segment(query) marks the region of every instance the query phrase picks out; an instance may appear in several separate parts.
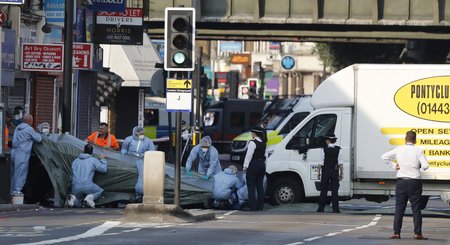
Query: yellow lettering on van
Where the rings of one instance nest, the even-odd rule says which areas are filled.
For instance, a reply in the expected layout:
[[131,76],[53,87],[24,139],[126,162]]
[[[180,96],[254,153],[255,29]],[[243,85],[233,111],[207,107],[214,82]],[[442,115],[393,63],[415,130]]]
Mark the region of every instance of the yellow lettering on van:
[[442,160],[435,160],[431,161],[428,161],[431,168],[450,168],[450,161]]
[[[417,138],[416,141],[416,145],[429,146],[450,146],[450,139],[441,139],[421,138]],[[405,144],[405,139],[403,138],[391,138],[388,142],[392,145],[401,145]]]
[[397,134],[402,135],[406,134],[407,131],[411,130],[417,133],[417,135],[423,135],[442,134],[446,134],[450,133],[450,129],[448,128],[405,128],[387,127],[383,127],[385,128],[381,128],[381,133],[385,135],[393,135]]
[[430,77],[411,82],[401,87],[395,94],[394,99],[396,106],[402,111],[414,117],[431,121],[450,122],[450,76],[440,76],[436,77]]

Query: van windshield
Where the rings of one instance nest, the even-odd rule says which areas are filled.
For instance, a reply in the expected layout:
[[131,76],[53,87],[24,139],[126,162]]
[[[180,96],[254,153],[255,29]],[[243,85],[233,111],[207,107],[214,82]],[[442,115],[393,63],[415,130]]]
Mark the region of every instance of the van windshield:
[[281,124],[283,120],[289,113],[287,112],[279,112],[277,113],[273,113],[264,115],[264,116],[259,124],[262,124],[262,122],[267,121],[268,121],[268,123],[266,129],[269,130],[274,130]]

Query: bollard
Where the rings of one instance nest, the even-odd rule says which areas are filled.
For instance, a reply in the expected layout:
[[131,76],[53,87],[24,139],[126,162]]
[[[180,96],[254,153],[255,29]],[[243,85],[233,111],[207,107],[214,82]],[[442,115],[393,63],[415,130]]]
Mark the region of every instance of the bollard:
[[164,191],[165,169],[165,156],[164,152],[158,151],[147,151],[144,156],[143,165],[143,204],[164,204]]
[[134,222],[167,222],[171,223],[176,222],[191,222],[215,219],[215,215],[214,212],[204,211],[187,211],[176,205],[164,204],[165,163],[165,156],[164,152],[156,151],[150,151],[145,153],[143,163],[143,203],[132,203],[127,205],[125,211],[126,217]]

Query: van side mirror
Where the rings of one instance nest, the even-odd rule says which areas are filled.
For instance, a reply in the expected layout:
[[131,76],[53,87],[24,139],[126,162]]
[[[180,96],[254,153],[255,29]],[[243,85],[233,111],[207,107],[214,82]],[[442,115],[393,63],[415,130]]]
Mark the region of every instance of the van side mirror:
[[309,143],[309,139],[307,137],[303,137],[294,135],[290,142],[286,145],[286,149],[294,149],[298,150],[299,154],[303,154],[307,152]]
[[298,142],[299,142],[298,149],[297,147],[299,154],[305,154],[308,150],[309,142],[309,138],[303,137],[299,137]]

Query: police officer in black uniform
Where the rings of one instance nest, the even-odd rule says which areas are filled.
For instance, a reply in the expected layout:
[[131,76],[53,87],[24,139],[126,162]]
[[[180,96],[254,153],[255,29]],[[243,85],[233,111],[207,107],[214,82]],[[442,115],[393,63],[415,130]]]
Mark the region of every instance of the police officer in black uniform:
[[[266,167],[265,164],[265,158],[266,144],[263,140],[264,135],[264,129],[259,126],[251,129],[253,139],[249,143],[247,152],[244,161],[243,170],[246,174],[246,178],[248,190],[248,202],[249,206],[248,210],[253,211],[262,210],[264,205],[264,190],[263,181],[265,174]],[[256,199],[255,192],[255,188],[256,190],[257,197]]]
[[337,139],[334,134],[328,134],[324,137],[327,145],[323,148],[322,160],[319,164],[318,178],[321,179],[321,189],[319,205],[317,212],[324,212],[324,208],[327,197],[327,193],[330,189],[332,193],[332,207],[334,213],[339,213],[339,201],[338,196],[339,182],[343,177],[343,162],[342,158],[341,149],[339,146],[335,145],[336,139]]

